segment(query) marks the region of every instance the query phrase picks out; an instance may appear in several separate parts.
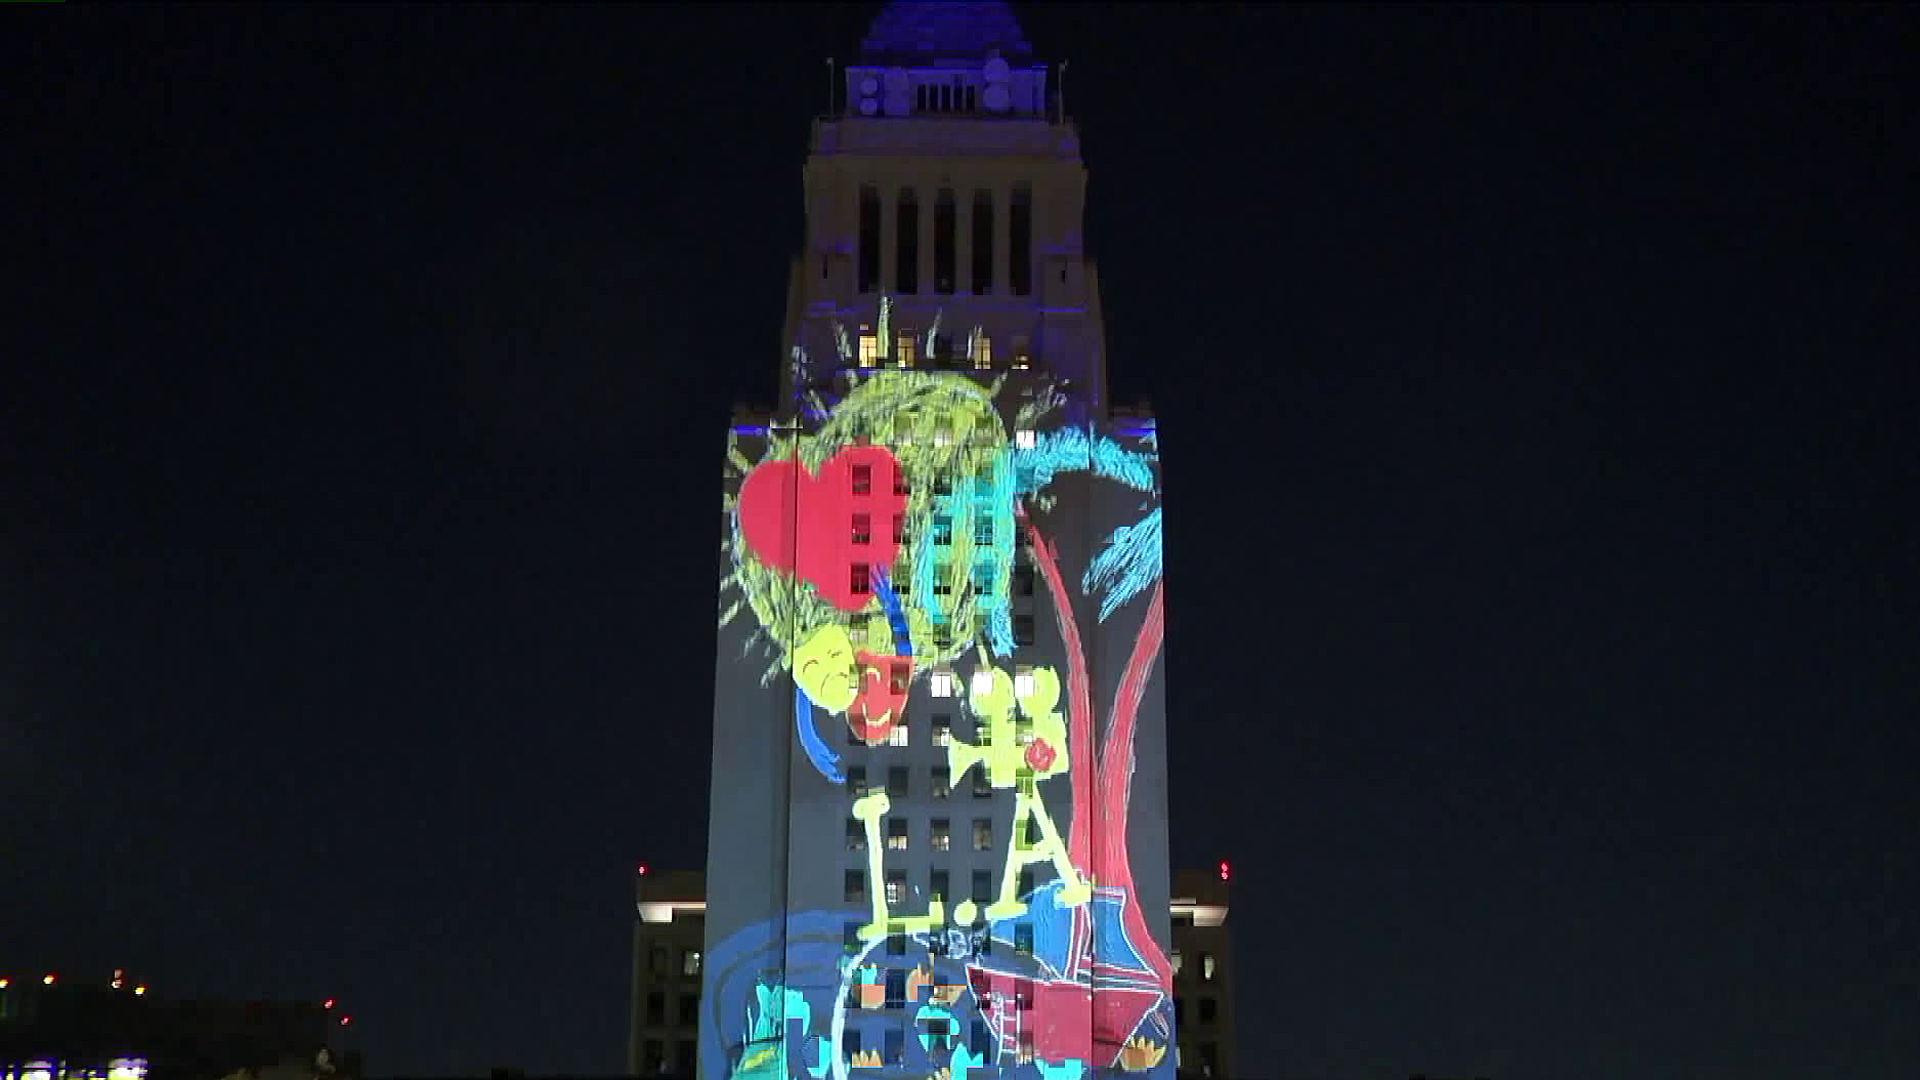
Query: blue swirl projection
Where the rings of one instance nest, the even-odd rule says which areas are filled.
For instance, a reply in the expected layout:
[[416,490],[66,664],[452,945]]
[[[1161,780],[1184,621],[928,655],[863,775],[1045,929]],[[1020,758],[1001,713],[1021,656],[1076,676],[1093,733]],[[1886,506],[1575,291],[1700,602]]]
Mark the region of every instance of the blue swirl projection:
[[1106,548],[1091,563],[1083,578],[1082,587],[1086,594],[1103,594],[1098,617],[1103,622],[1116,610],[1160,580],[1162,575],[1162,510],[1156,506],[1139,524],[1119,527],[1108,539]]

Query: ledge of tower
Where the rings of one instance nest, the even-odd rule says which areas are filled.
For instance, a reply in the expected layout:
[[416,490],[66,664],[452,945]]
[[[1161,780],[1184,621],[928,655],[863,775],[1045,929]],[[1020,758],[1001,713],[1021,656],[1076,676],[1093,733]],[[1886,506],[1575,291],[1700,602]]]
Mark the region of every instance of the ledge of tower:
[[1031,62],[1033,48],[1024,36],[1009,4],[1002,2],[936,2],[897,0],[886,5],[870,26],[861,46],[863,63],[908,65],[947,62],[981,63],[992,50],[1016,65]]

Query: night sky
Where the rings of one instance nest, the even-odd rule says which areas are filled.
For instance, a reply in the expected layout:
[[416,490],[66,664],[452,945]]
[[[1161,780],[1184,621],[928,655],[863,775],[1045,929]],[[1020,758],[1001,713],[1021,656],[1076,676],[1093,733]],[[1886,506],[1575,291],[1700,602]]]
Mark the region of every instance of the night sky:
[[[1038,57],[1069,60],[1067,106],[1081,124],[1116,400],[1151,397],[1163,429],[1171,591],[1167,659],[1175,865],[1231,859],[1242,1075],[1356,1080],[1426,1073],[1524,1080],[1920,1076],[1916,536],[1920,178],[1913,9],[1303,9],[1019,6]],[[0,327],[0,970],[101,979],[123,966],[165,995],[342,999],[374,1073],[619,1072],[625,1065],[633,865],[703,864],[721,452],[730,403],[773,396],[810,117],[825,107],[827,56],[849,59],[877,5],[751,8],[96,8],[71,5],[0,10],[0,264],[10,271]]]

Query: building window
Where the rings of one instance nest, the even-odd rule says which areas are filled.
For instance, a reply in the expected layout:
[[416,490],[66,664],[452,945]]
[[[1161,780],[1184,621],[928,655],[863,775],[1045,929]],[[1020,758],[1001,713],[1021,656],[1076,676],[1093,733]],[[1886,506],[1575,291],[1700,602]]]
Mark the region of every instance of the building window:
[[871,464],[854,464],[851,470],[851,493],[857,495],[866,495],[871,494],[872,482],[872,473]]
[[994,534],[992,517],[983,517],[976,518],[974,525],[974,541],[977,546],[992,546]]
[[1032,249],[1032,193],[1029,187],[1021,185],[1014,188],[1010,210],[1010,272],[1012,291],[1016,296],[1031,295],[1033,282]]
[[858,233],[858,290],[862,293],[877,292],[881,255],[881,202],[878,188],[864,185],[859,194]]
[[871,542],[871,518],[869,514],[857,513],[852,516],[851,542],[858,545],[864,545]]
[[953,542],[953,526],[952,517],[945,515],[938,515],[933,518],[932,527],[932,537],[934,545],[943,546],[951,546]]
[[[1012,579],[1015,595],[1029,598],[1033,595],[1035,582],[1033,569],[1029,566],[1021,566],[1014,570]],[[1032,616],[1024,616],[1028,621],[1030,632]],[[1016,635],[1018,631],[1018,625],[1016,620]]]
[[984,295],[992,292],[994,271],[994,208],[992,194],[989,190],[976,190],[973,197],[972,226],[972,284],[975,295]]
[[930,846],[932,850],[939,852],[945,852],[950,850],[950,827],[949,820],[944,818],[931,819],[930,826]]
[[990,851],[992,847],[992,836],[991,819],[978,818],[973,820],[973,850],[981,852]]
[[950,789],[950,769],[944,765],[932,768],[930,778],[930,797],[935,800],[947,800]]
[[843,1034],[842,1042],[850,1057],[860,1055],[862,1048],[861,1031],[849,1027]]
[[681,995],[679,999],[679,1024],[686,1026],[698,1025],[699,999],[697,995]]
[[688,1077],[694,1076],[697,1066],[697,1057],[696,1042],[692,1040],[678,1040],[676,1044],[676,1073],[681,1076]]
[[902,933],[890,933],[887,939],[886,951],[889,956],[904,956],[906,951],[906,935]]
[[1215,976],[1216,966],[1215,957],[1210,953],[1201,953],[1201,976],[1203,981],[1212,981]]
[[1017,894],[1023,898],[1033,895],[1036,887],[1035,876],[1031,870],[1021,870],[1017,878]]
[[[886,996],[886,1006],[891,1009],[905,1008],[906,1002],[906,970],[898,968],[889,968],[885,974]],[[889,1031],[890,1035],[898,1031]]]
[[909,728],[905,717],[899,717],[888,731],[886,741],[887,745],[893,747],[906,747],[910,745]]
[[1034,931],[1032,926],[1024,921],[1015,925],[1015,950],[1020,955],[1031,955],[1034,947]]
[[[897,514],[893,516],[892,529],[892,538],[896,545],[906,546],[910,541],[910,535],[905,514]],[[899,490],[900,485],[905,483],[903,479],[896,486],[896,495],[905,495],[908,493]]]
[[915,368],[917,343],[913,332],[903,329],[897,336],[895,357],[899,367],[904,368]]
[[653,991],[648,994],[646,1004],[646,1022],[651,1025],[659,1025],[665,1023],[665,994],[659,991]]
[[934,212],[934,280],[936,293],[950,296],[955,290],[955,257],[956,208],[954,191],[948,187],[937,190]]
[[866,772],[864,767],[855,766],[849,768],[847,774],[847,784],[855,799],[867,793]]
[[890,797],[899,798],[905,798],[909,791],[909,769],[905,766],[894,766],[889,768],[888,773],[887,790]]
[[908,849],[907,823],[903,818],[889,818],[888,825],[887,850],[904,851]]
[[889,673],[890,691],[898,696],[908,693],[911,676],[911,667],[909,663],[903,662],[896,662],[890,665]]
[[898,293],[913,294],[919,291],[918,271],[919,267],[919,209],[914,189],[907,187],[899,190],[897,205],[895,239],[897,257],[895,278]]
[[645,1041],[642,1065],[642,1073],[656,1075],[662,1072],[664,1064],[664,1045],[662,1041],[657,1039],[649,1039]]
[[984,762],[981,767],[973,771],[973,795],[977,798],[991,798],[994,792]]
[[[984,870],[976,870],[972,872],[971,885],[971,899],[976,905],[989,903],[992,899],[991,872]],[[976,823],[977,829],[980,823]]]
[[996,1055],[997,1050],[994,1046],[986,1023],[978,1017],[971,1021],[970,1030],[969,1049],[974,1056],[982,1056],[991,1061]]
[[666,946],[662,945],[656,945],[650,950],[649,961],[649,970],[664,974],[669,970],[670,954]]
[[931,674],[929,681],[929,691],[931,696],[935,698],[950,698],[954,696],[954,675],[949,671],[941,671],[937,670]]
[[865,594],[870,592],[870,585],[869,566],[864,563],[853,563],[850,569],[850,591],[855,594]]
[[[1015,643],[1018,646],[1030,646],[1034,644],[1035,634],[1035,623],[1033,615],[1014,615],[1012,620]],[[1031,595],[1032,587],[1032,572],[1028,570],[1025,577],[1025,592],[1021,595]]]
[[1015,698],[1030,697],[1034,691],[1034,676],[1031,667],[1022,666],[1017,670],[1013,681]]
[[1218,1055],[1216,1043],[1208,1042],[1200,1044],[1201,1072],[1203,1077],[1214,1077],[1218,1071]]
[[682,951],[682,960],[681,971],[682,975],[691,977],[700,975],[702,964],[702,954],[700,950],[688,949]]
[[888,871],[885,885],[887,904],[900,904],[906,902],[906,883],[904,870]]
[[861,368],[872,368],[878,366],[880,359],[879,340],[876,334],[868,332],[864,326],[858,337],[858,363]]
[[1036,431],[1026,428],[1016,429],[1015,436],[1015,448],[1029,450],[1034,449],[1037,443]]
[[1028,370],[1031,366],[1030,347],[1027,340],[1023,335],[1014,339],[1012,366],[1014,370]]
[[[895,566],[894,571],[890,578],[890,585],[900,598],[905,598],[911,595],[912,588],[912,569],[910,564],[903,560]],[[905,536],[904,530],[897,530],[896,536]],[[902,545],[907,541],[901,540]]]
[[856,870],[845,871],[844,884],[844,899],[849,902],[866,902],[866,894],[864,872]]
[[931,900],[944,902],[949,894],[949,875],[947,870],[931,870],[929,881],[929,892]]
[[1184,1009],[1184,999],[1180,997],[1176,996],[1174,1001],[1176,1017],[1176,1027],[1185,1024]]
[[945,747],[951,744],[951,717],[944,714],[937,714],[932,718],[931,729],[933,745],[937,747]]
[[846,847],[849,852],[866,852],[866,845],[865,832],[863,823],[857,819],[849,818],[846,824]]
[[1172,973],[1176,977],[1181,973],[1183,965],[1183,959],[1182,952],[1177,946],[1171,950],[1170,957],[1170,965]]
[[1202,997],[1199,1001],[1199,1020],[1202,1024],[1211,1025],[1216,1021],[1217,1011],[1216,999],[1209,997]]
[[932,592],[935,596],[947,596],[951,594],[951,584],[950,579],[952,570],[950,562],[939,562],[935,564]]
[[974,338],[973,355],[973,366],[975,370],[991,370],[992,362],[991,339],[983,333]]
[[950,474],[945,470],[940,470],[935,473],[933,492],[936,496],[950,496],[952,492],[952,480]]

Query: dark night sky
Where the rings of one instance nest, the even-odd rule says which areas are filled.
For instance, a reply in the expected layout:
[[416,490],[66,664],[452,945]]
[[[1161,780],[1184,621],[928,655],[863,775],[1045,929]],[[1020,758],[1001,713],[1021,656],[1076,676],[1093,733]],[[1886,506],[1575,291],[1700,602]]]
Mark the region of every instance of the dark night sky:
[[[1699,1080],[1920,1075],[1916,535],[1917,96],[1900,75],[1920,52],[1912,9],[1223,9],[1021,8],[1040,56],[1070,59],[1068,107],[1081,120],[1117,397],[1152,396],[1165,432],[1172,581],[1168,658],[1175,862],[1233,859],[1241,1054],[1248,1076]],[[772,395],[809,118],[876,6],[769,8],[394,9],[13,7],[0,13],[0,224],[9,276],[0,351],[0,968],[93,977],[125,965],[168,994],[342,998],[376,1072],[619,1071],[624,1061],[632,865],[703,862],[718,466],[728,404]]]

